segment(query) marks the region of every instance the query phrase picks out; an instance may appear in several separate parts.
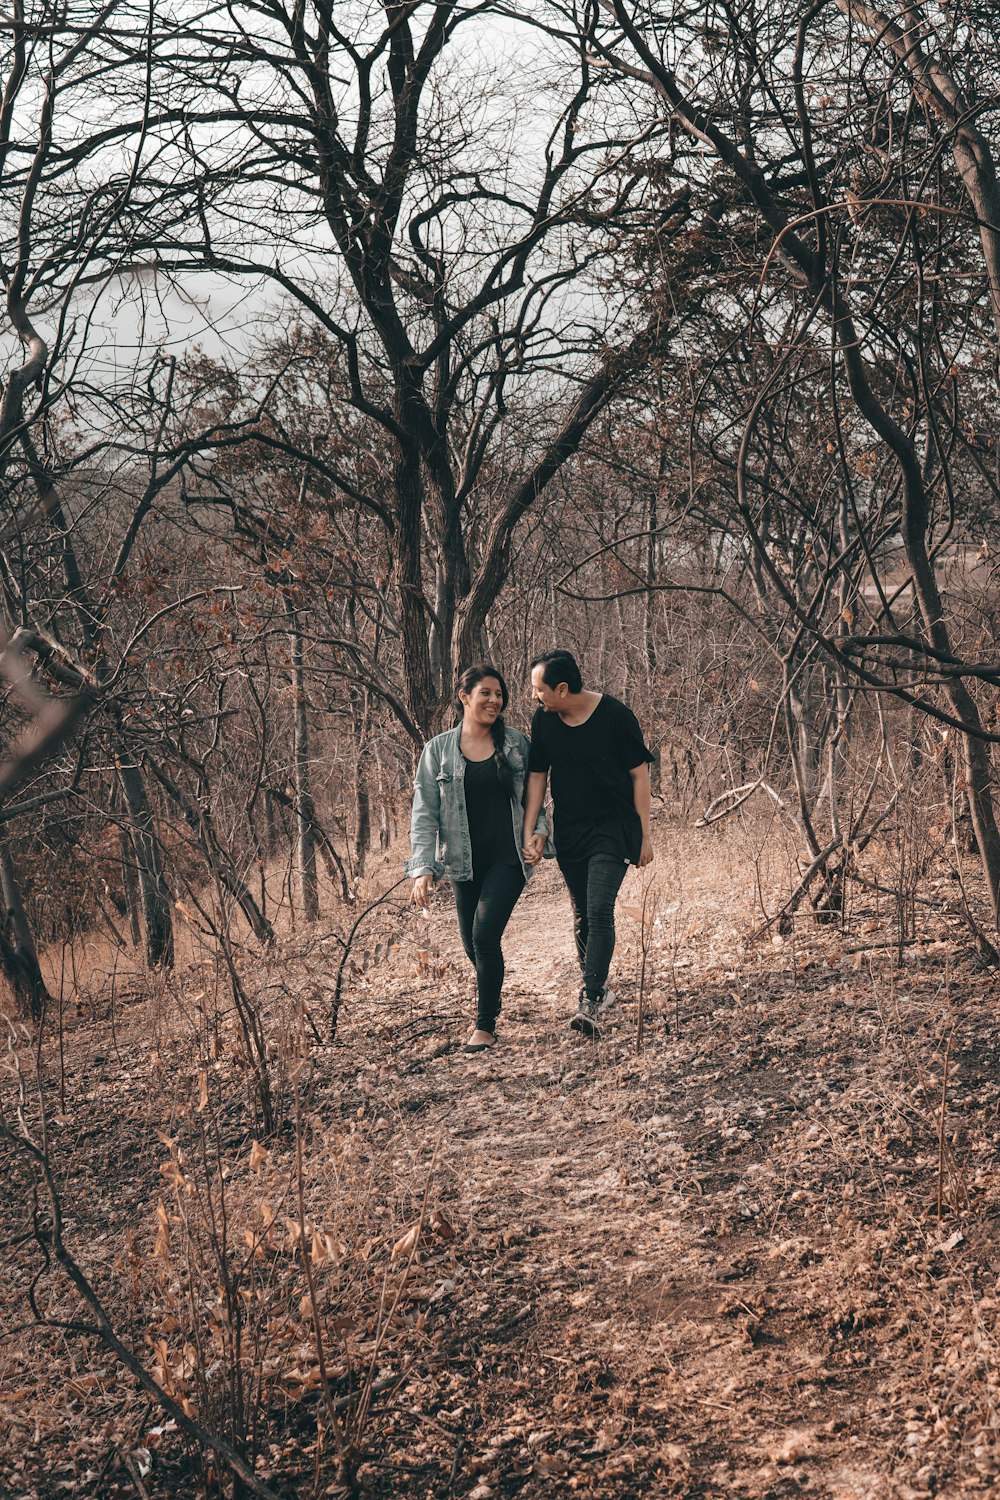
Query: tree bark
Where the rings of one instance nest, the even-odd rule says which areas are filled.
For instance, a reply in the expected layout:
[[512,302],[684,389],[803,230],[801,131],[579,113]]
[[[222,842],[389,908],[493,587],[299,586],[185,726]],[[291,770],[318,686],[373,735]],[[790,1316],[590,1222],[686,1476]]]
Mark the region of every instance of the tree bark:
[[163,870],[162,852],[140,767],[129,758],[119,761],[119,778],[129,815],[129,836],[134,856],[143,914],[146,964],[149,968],[172,967],[174,960],[174,946],[171,901]]
[[303,914],[306,921],[315,922],[319,915],[319,901],[315,833],[315,810],[311,786],[310,744],[305,681],[303,637],[297,614],[290,607],[289,614],[291,647],[293,707],[293,766],[295,809],[295,861],[296,881]]
[[3,900],[5,920],[0,935],[0,960],[11,984],[18,1013],[36,1022],[40,1021],[51,998],[41,972],[35,945],[21,895],[16,872],[6,840],[0,837],[0,892]]

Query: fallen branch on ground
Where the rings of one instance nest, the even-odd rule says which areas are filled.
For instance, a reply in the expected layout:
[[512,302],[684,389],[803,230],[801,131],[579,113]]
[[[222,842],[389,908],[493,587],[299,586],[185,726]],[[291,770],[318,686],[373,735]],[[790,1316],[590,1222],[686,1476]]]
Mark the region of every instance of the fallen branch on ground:
[[777,792],[762,780],[759,780],[726,790],[714,799],[702,815],[694,824],[696,828],[709,826],[734,812],[744,805],[757,790],[764,790],[782,811],[786,810],[786,804]]

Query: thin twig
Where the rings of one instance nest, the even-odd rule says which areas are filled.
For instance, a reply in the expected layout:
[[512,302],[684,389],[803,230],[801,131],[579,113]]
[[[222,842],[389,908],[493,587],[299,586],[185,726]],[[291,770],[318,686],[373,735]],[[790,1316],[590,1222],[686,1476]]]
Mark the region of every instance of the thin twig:
[[142,1481],[138,1468],[130,1454],[121,1452],[120,1457],[139,1495],[141,1500],[150,1500],[149,1493]]
[[[761,779],[730,789],[713,799],[700,818],[696,819],[693,826],[697,828],[706,827],[738,810],[758,790],[766,791],[781,810],[786,810],[786,804],[777,792]],[[717,812],[713,811],[723,803],[727,804]]]
[[343,950],[337,972],[329,1028],[331,1039],[336,1036],[345,970],[355,937],[361,925],[370,914],[387,900],[392,893],[409,878],[405,876],[396,882],[359,914],[343,943]]
[[938,1130],[938,1170],[937,1193],[937,1218],[940,1223],[943,1211],[943,1193],[946,1119],[950,1055],[953,1034],[949,1033],[946,1043],[943,1064],[942,1088]]

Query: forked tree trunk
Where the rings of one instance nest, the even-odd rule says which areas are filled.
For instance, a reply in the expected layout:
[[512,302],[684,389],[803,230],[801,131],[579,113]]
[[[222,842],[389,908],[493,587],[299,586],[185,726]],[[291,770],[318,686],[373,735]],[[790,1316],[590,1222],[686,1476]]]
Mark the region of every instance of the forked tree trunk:
[[272,925],[236,867],[229,853],[216,834],[214,823],[207,801],[197,805],[167,773],[162,767],[150,761],[150,768],[191,829],[213,875],[224,889],[236,900],[257,939],[266,946],[271,946],[275,939]]

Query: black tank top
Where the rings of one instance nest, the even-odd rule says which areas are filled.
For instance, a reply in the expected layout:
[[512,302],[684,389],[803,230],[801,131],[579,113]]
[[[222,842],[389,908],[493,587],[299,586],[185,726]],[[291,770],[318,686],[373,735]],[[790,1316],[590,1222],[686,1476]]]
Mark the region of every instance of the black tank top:
[[465,766],[464,782],[466,806],[472,849],[473,874],[478,877],[493,864],[516,865],[520,863],[514,841],[511,796],[498,780],[496,760],[492,756],[482,761],[472,761],[463,755]]

